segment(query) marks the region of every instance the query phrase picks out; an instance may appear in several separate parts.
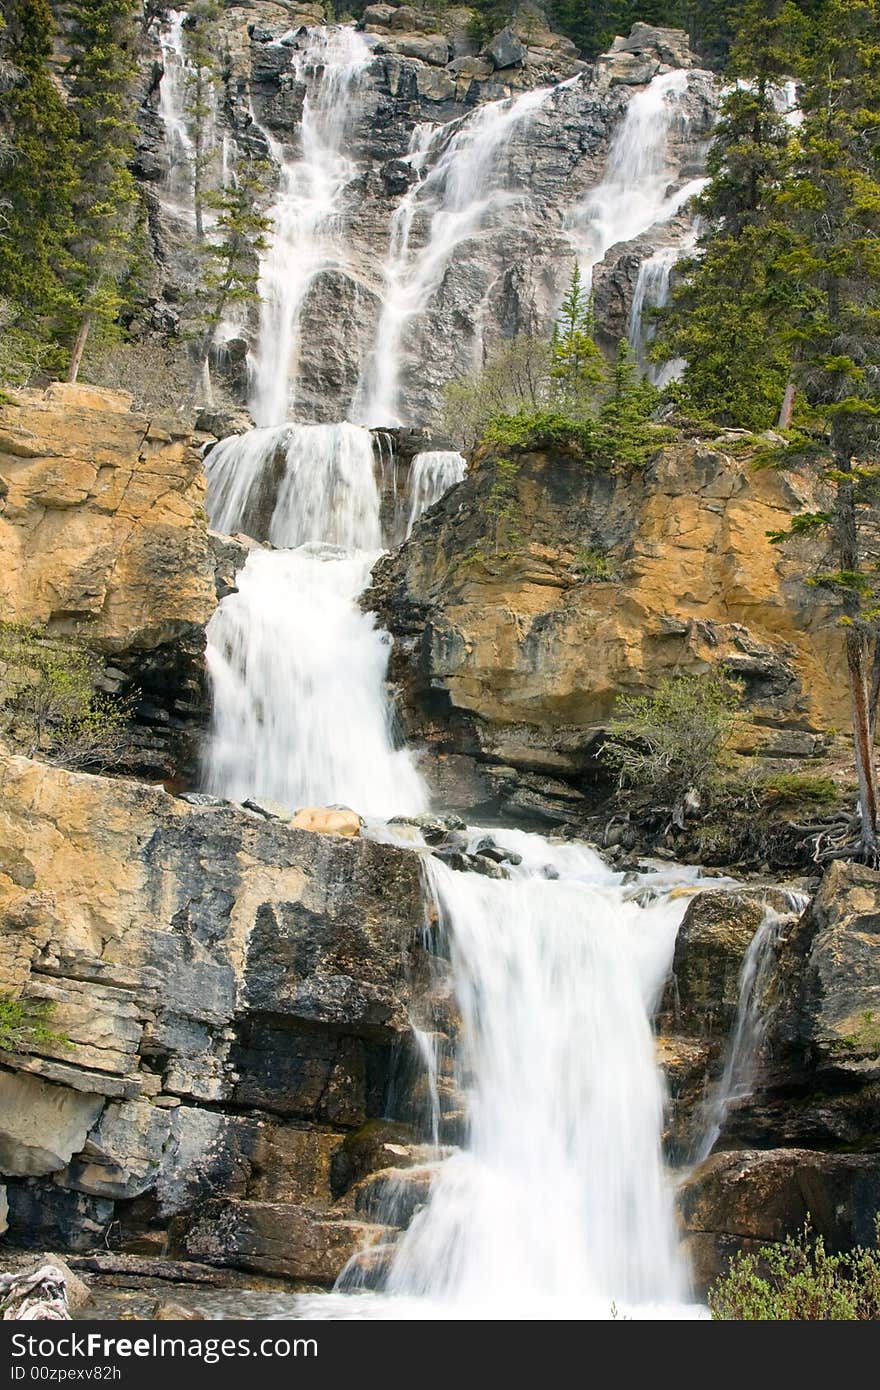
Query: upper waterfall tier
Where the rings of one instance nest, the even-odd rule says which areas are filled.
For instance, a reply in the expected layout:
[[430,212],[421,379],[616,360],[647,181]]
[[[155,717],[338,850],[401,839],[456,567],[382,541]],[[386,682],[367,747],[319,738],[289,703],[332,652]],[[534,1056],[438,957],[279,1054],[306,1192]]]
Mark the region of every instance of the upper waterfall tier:
[[[541,61],[494,75],[492,83],[465,76],[473,59],[455,57],[447,68],[395,49],[384,37],[340,25],[286,32],[256,26],[230,46],[230,72],[218,111],[217,147],[230,140],[249,157],[267,158],[274,171],[269,246],[260,263],[261,307],[248,324],[220,329],[241,339],[233,356],[238,390],[243,353],[249,354],[249,402],[259,424],[352,419],[376,426],[434,421],[447,383],[479,366],[500,339],[521,332],[549,335],[577,253],[590,266],[619,239],[645,236],[639,260],[669,241],[675,212],[700,177],[717,97],[716,81],[684,51],[648,53],[634,65],[630,53],[612,53],[559,82]],[[156,140],[167,165],[192,135],[179,99],[182,72],[179,27],[162,31],[166,65],[156,104]],[[157,223],[163,257],[180,281],[165,298],[172,304],[186,283],[186,261],[180,249],[179,220],[166,235],[162,216]],[[633,286],[627,283],[622,322],[611,337],[625,332]],[[228,11],[224,27],[238,23]]]

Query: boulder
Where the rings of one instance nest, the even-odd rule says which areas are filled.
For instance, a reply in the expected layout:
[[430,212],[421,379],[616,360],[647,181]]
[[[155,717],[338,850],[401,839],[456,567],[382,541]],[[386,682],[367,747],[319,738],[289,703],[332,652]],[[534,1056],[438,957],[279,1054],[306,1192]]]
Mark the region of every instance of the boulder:
[[690,903],[677,936],[672,970],[671,1011],[676,1030],[697,1038],[709,1035],[726,1037],[734,1021],[739,997],[739,981],[743,959],[751,941],[764,918],[764,906],[758,898],[737,893],[704,891],[697,894]]
[[9,1176],[37,1177],[64,1169],[73,1155],[83,1148],[88,1132],[102,1111],[103,1097],[79,1093],[63,1087],[47,1083],[37,1078],[4,1069],[0,1071],[0,1173]]
[[640,54],[654,54],[664,63],[673,67],[692,67],[696,60],[690,48],[688,35],[682,30],[655,27],[642,22],[638,22],[633,25],[628,38],[614,40],[614,50],[618,52]]
[[356,812],[346,809],[315,807],[306,807],[297,811],[290,822],[294,827],[318,834],[350,837],[359,836],[361,827],[360,817]]
[[[421,62],[444,68],[449,58],[449,43],[443,35],[428,35],[400,33],[395,32],[388,42],[388,48],[406,58],[416,59]],[[418,69],[416,75],[418,81]]]
[[203,1206],[182,1238],[183,1247],[188,1257],[262,1273],[332,1285],[346,1262],[359,1251],[381,1242],[387,1233],[383,1226],[362,1221],[326,1218],[306,1207],[283,1203],[220,1201],[210,1201]]
[[736,1151],[715,1154],[698,1167],[679,1188],[678,1203],[699,1286],[702,1290],[723,1270],[730,1255],[739,1249],[753,1249],[761,1243],[778,1242],[801,1231],[808,1219],[815,1233],[822,1236],[831,1250],[845,1249],[857,1244],[875,1245],[875,1219],[880,1206],[880,1154],[835,1154],[797,1149],[772,1149],[764,1151]]
[[880,873],[863,866],[838,862],[831,864],[810,906],[788,937],[780,957],[777,985],[780,1000],[770,1041],[775,1056],[796,1066],[799,1058],[808,1057],[815,1071],[849,1085],[880,1080]]
[[526,61],[526,50],[511,27],[507,26],[492,37],[483,50],[484,54],[491,62],[496,70],[520,66]]

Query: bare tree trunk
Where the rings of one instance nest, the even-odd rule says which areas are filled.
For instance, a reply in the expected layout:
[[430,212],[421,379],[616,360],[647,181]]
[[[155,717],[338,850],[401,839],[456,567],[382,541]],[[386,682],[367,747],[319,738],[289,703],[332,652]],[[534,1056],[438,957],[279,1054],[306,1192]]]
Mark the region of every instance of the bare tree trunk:
[[[845,642],[851,701],[855,761],[859,792],[859,809],[861,824],[861,848],[866,858],[875,863],[880,857],[877,835],[878,796],[873,751],[873,718],[866,655],[866,637],[863,627],[859,627],[859,605],[857,599],[850,599],[845,605]],[[837,528],[841,571],[854,575],[859,569],[858,540],[854,483],[847,477],[839,481],[837,489]],[[852,465],[848,450],[836,448],[834,460],[839,474],[851,475]]]
[[869,694],[869,711],[871,742],[873,746],[875,740],[878,706],[880,702],[880,637],[874,636],[874,647]]
[[846,650],[851,696],[855,759],[858,784],[862,850],[871,861],[878,859],[877,820],[877,795],[867,677],[863,636],[854,628],[850,627],[846,629]]
[[80,324],[72,351],[67,378],[68,383],[76,383],[82,359],[92,322],[92,318],[90,314],[85,314]]
[[796,394],[796,387],[794,381],[789,381],[786,387],[777,423],[777,429],[786,429],[790,428]]

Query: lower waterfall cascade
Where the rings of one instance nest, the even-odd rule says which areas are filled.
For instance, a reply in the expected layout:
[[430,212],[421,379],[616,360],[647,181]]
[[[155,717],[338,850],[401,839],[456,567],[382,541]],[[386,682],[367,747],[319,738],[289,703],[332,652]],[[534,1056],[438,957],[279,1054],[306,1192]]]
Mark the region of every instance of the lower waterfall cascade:
[[[665,1093],[654,1058],[652,1022],[688,897],[668,890],[698,880],[697,870],[658,871],[627,887],[592,848],[521,831],[492,829],[494,840],[511,852],[511,878],[498,881],[454,869],[425,855],[426,887],[437,905],[449,951],[463,1034],[457,1065],[469,1115],[467,1144],[439,1165],[429,1198],[391,1255],[384,1291],[365,1293],[344,1273],[337,1292],[303,1302],[308,1317],[602,1317],[621,1307],[630,1316],[691,1316],[686,1265],[676,1246],[672,1185],[660,1152]],[[289,807],[346,805],[366,819],[366,829],[394,839],[396,826],[378,824],[428,809],[428,793],[412,752],[396,743],[385,681],[388,640],[358,603],[382,544],[376,449],[368,430],[346,424],[257,430],[218,444],[206,460],[211,523],[234,533],[272,482],[275,500],[261,508],[261,523],[275,548],[255,547],[210,623],[208,660],[214,695],[213,721],[205,763],[206,789],[234,800],[255,798]],[[415,457],[408,473],[407,528],[464,473],[461,456],[431,450]]]

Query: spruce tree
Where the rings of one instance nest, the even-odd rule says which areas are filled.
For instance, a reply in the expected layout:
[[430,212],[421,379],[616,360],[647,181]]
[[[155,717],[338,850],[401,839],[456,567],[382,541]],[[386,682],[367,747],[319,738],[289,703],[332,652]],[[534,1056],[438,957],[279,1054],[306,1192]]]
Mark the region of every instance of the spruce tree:
[[0,41],[3,79],[0,91],[0,124],[5,150],[0,171],[0,296],[7,304],[7,325],[36,338],[52,337],[55,317],[71,305],[68,282],[71,266],[69,249],[74,233],[73,208],[78,181],[75,144],[77,127],[48,66],[52,55],[54,25],[49,0],[8,0]]
[[202,249],[202,262],[200,282],[193,300],[194,326],[202,375],[210,397],[209,355],[217,329],[232,310],[249,306],[258,300],[259,255],[266,248],[271,219],[264,210],[270,169],[267,164],[240,159],[225,189],[206,198],[207,204],[217,215]]
[[573,416],[581,416],[589,412],[598,385],[606,378],[606,368],[601,352],[594,340],[595,325],[591,298],[584,287],[579,265],[575,263],[569,286],[561,305],[551,342],[551,374],[559,404]]
[[805,288],[789,335],[796,350],[795,373],[806,402],[827,431],[831,462],[826,477],[835,491],[832,511],[805,519],[800,524],[829,529],[839,569],[819,580],[836,594],[841,606],[850,687],[861,822],[860,852],[873,863],[879,861],[878,802],[873,744],[880,667],[876,557],[867,555],[865,520],[874,531],[880,519],[880,267],[880,10],[877,0],[827,0],[804,85],[804,116],[796,165],[782,201],[795,241],[784,262],[788,274]]
[[789,0],[748,0],[741,13],[730,69],[737,81],[724,100],[707,164],[710,182],[697,207],[707,226],[694,259],[679,268],[679,282],[661,322],[651,355],[657,360],[674,357],[686,360],[683,380],[670,391],[687,415],[728,425],[759,429],[778,422],[791,372],[792,347],[787,332],[800,289],[779,263],[792,242],[790,230],[779,212],[778,199],[788,177],[793,151],[793,130],[778,107],[779,85],[797,63],[809,30],[801,9]]
[[216,106],[219,62],[213,32],[222,10],[217,0],[197,0],[189,8],[184,28],[185,50],[190,64],[186,77],[186,114],[192,137],[193,206],[197,241],[204,239],[204,220],[207,178],[213,153],[209,137],[212,117]]
[[73,0],[66,10],[69,59],[66,70],[71,92],[71,106],[79,125],[79,186],[75,207],[76,230],[74,250],[79,267],[74,282],[79,318],[69,364],[68,380],[75,381],[90,328],[96,320],[114,323],[121,303],[120,285],[128,273],[132,233],[136,220],[138,196],[130,165],[135,151],[136,129],[132,117],[139,16],[132,0]]

